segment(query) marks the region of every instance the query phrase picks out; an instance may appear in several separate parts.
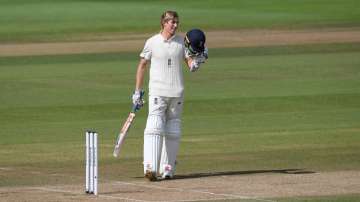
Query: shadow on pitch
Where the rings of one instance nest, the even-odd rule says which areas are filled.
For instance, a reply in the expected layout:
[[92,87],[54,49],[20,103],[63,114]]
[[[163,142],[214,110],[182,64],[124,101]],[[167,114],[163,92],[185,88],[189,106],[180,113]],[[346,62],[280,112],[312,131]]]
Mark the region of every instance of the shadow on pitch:
[[[242,175],[261,174],[269,173],[280,174],[312,174],[317,172],[307,170],[305,169],[274,169],[272,170],[259,170],[239,171],[232,171],[216,172],[200,173],[196,173],[180,175],[176,175],[171,179],[169,180],[184,179],[201,178],[205,177],[224,176]],[[133,177],[136,178],[144,178],[143,176],[141,177]]]
[[175,175],[173,179],[183,179],[200,178],[204,177],[223,176],[242,175],[261,174],[268,173],[287,174],[311,174],[316,173],[316,172],[303,169],[279,169],[275,170],[259,170],[239,171],[231,171],[219,172],[199,173],[195,173],[183,175]]

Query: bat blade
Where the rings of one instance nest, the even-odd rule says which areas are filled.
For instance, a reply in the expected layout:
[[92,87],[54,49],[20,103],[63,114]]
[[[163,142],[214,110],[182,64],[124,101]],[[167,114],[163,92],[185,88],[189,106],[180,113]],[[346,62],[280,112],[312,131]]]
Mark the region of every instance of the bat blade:
[[127,119],[123,125],[121,130],[119,134],[115,143],[115,147],[113,152],[113,156],[116,157],[118,157],[120,153],[121,148],[124,142],[131,125],[135,117],[135,113],[133,112],[131,112],[128,117]]

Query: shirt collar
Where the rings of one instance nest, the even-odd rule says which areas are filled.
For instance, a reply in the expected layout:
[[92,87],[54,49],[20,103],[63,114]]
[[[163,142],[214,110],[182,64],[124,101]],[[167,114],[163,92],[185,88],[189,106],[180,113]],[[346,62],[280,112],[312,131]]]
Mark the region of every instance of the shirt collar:
[[161,33],[161,31],[159,34],[161,37],[164,43],[165,42],[169,42],[173,40],[175,38],[176,34],[175,34],[168,39],[165,39]]

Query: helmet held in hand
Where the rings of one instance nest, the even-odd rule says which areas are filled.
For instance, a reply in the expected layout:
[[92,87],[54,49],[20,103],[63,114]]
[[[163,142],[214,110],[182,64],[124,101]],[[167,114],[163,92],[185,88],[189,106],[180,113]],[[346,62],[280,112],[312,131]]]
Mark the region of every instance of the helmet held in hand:
[[185,47],[189,50],[191,54],[197,55],[203,53],[205,49],[206,36],[205,35],[203,31],[199,29],[191,29],[191,30],[187,32],[184,40],[185,44]]

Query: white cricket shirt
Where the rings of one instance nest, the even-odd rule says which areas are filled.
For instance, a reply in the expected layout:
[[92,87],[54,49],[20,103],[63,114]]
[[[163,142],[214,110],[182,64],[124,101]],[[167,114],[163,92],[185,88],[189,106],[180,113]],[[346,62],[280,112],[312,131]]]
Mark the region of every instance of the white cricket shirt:
[[161,96],[168,97],[182,97],[184,88],[182,68],[182,65],[184,62],[185,55],[184,42],[182,37],[175,35],[168,40],[164,39],[162,35],[159,33],[148,39],[145,44],[143,51],[140,53],[140,57],[151,61],[150,67],[149,88],[149,95]]

